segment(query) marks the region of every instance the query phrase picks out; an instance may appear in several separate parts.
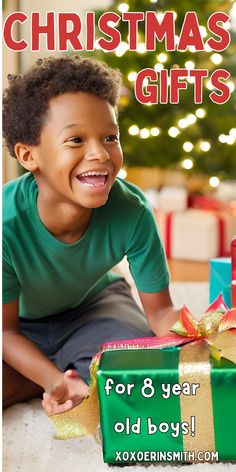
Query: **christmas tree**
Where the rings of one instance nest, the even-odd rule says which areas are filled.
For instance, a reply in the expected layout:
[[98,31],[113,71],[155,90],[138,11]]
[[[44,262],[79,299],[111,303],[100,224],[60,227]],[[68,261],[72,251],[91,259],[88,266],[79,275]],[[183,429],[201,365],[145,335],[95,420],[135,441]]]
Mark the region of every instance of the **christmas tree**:
[[[98,47],[91,55],[115,68],[119,68],[123,74],[124,84],[119,106],[121,137],[122,144],[125,156],[125,163],[129,166],[159,166],[163,168],[181,169],[185,172],[203,174],[217,177],[221,180],[236,178],[236,104],[235,95],[236,63],[236,2],[231,1],[195,0],[183,0],[179,2],[172,0],[130,0],[124,3],[115,0],[108,10],[118,13],[121,17],[122,12],[140,12],[155,11],[160,22],[165,11],[174,11],[175,20],[176,45],[178,42],[185,14],[189,11],[195,11],[200,25],[201,35],[204,40],[205,51],[196,51],[193,46],[182,52],[177,50],[169,52],[165,51],[165,41],[156,42],[156,51],[146,51],[145,40],[144,22],[139,21],[138,32],[138,51],[129,51],[127,37],[128,31],[127,22],[121,21],[115,26],[121,33],[121,43],[115,51],[105,52]],[[204,79],[203,94],[203,102],[200,106],[194,103],[194,85],[190,78],[186,79],[188,83],[186,90],[181,90],[179,104],[140,104],[134,95],[134,83],[138,72],[146,68],[151,68],[159,72],[164,69],[182,68],[187,69],[208,69],[209,77]],[[231,41],[228,47],[221,53],[213,51],[206,42],[212,35],[208,28],[208,20],[211,14],[218,11],[226,12],[233,19],[223,26],[229,29]],[[231,92],[231,98],[221,106],[212,102],[209,97],[213,87],[209,79],[214,70],[221,68],[227,70],[230,74],[227,84]],[[101,16],[104,11],[96,11],[97,19]]]

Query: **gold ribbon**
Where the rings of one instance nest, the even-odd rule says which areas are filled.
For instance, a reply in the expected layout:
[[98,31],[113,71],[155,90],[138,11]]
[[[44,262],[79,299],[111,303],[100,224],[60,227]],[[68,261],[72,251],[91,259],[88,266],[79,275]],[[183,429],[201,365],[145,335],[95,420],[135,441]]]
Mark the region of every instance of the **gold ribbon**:
[[213,357],[219,358],[223,357],[227,359],[236,364],[236,330],[234,329],[229,330],[231,331],[226,331],[216,334],[212,336],[207,340],[210,346]]
[[96,375],[98,364],[94,362],[91,366],[91,385],[88,397],[83,400],[82,403],[67,412],[52,416],[51,419],[56,429],[55,439],[69,439],[76,438],[88,435],[96,435],[99,422],[99,411],[97,389]]
[[181,421],[189,422],[191,416],[195,418],[195,434],[191,436],[191,432],[183,437],[184,450],[197,453],[200,451],[215,451],[214,428],[211,384],[210,379],[210,350],[208,344],[204,340],[185,345],[181,348],[179,366],[179,383],[189,382],[189,384],[196,383],[200,385],[196,392],[196,396],[180,394]]

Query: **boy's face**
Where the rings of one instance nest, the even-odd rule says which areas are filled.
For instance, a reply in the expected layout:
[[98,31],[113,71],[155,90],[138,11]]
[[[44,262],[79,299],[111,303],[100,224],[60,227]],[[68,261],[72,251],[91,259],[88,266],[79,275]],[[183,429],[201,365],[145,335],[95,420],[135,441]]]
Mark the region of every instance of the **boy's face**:
[[47,191],[49,196],[55,203],[66,202],[84,208],[95,208],[105,204],[116,176],[121,167],[123,158],[119,138],[119,132],[113,107],[106,101],[89,93],[80,92],[76,93],[67,93],[51,99],[46,120],[41,132],[39,145],[33,147],[34,159],[37,163],[37,168],[35,172],[35,176],[40,190]]

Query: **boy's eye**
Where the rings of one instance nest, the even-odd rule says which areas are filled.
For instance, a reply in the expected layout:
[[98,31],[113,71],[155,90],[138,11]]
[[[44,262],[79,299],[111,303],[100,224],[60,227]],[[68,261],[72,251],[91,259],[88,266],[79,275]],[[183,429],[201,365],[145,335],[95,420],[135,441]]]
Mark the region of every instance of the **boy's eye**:
[[82,139],[79,137],[74,137],[70,139],[69,138],[69,142],[71,142],[77,144],[81,144],[82,143]]
[[105,142],[119,142],[119,136],[117,135],[108,135],[107,137],[106,135]]

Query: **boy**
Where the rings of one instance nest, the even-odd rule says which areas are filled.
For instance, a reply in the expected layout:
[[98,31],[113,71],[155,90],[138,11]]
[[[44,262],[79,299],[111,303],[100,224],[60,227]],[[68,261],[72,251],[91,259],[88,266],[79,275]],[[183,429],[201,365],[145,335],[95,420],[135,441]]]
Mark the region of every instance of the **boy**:
[[[168,289],[169,277],[164,255],[152,212],[142,192],[135,186],[116,178],[122,164],[122,153],[116,116],[116,108],[121,82],[120,73],[90,59],[69,56],[36,61],[38,65],[22,76],[11,76],[9,88],[4,92],[3,107],[3,128],[5,140],[10,152],[28,172],[4,186],[3,247],[3,311],[4,405],[8,406],[43,394],[43,405],[48,415],[64,412],[82,401],[88,392],[89,363],[103,342],[127,338],[166,334],[179,315],[172,308]],[[148,321],[133,300],[126,281],[109,272],[126,254]]]

